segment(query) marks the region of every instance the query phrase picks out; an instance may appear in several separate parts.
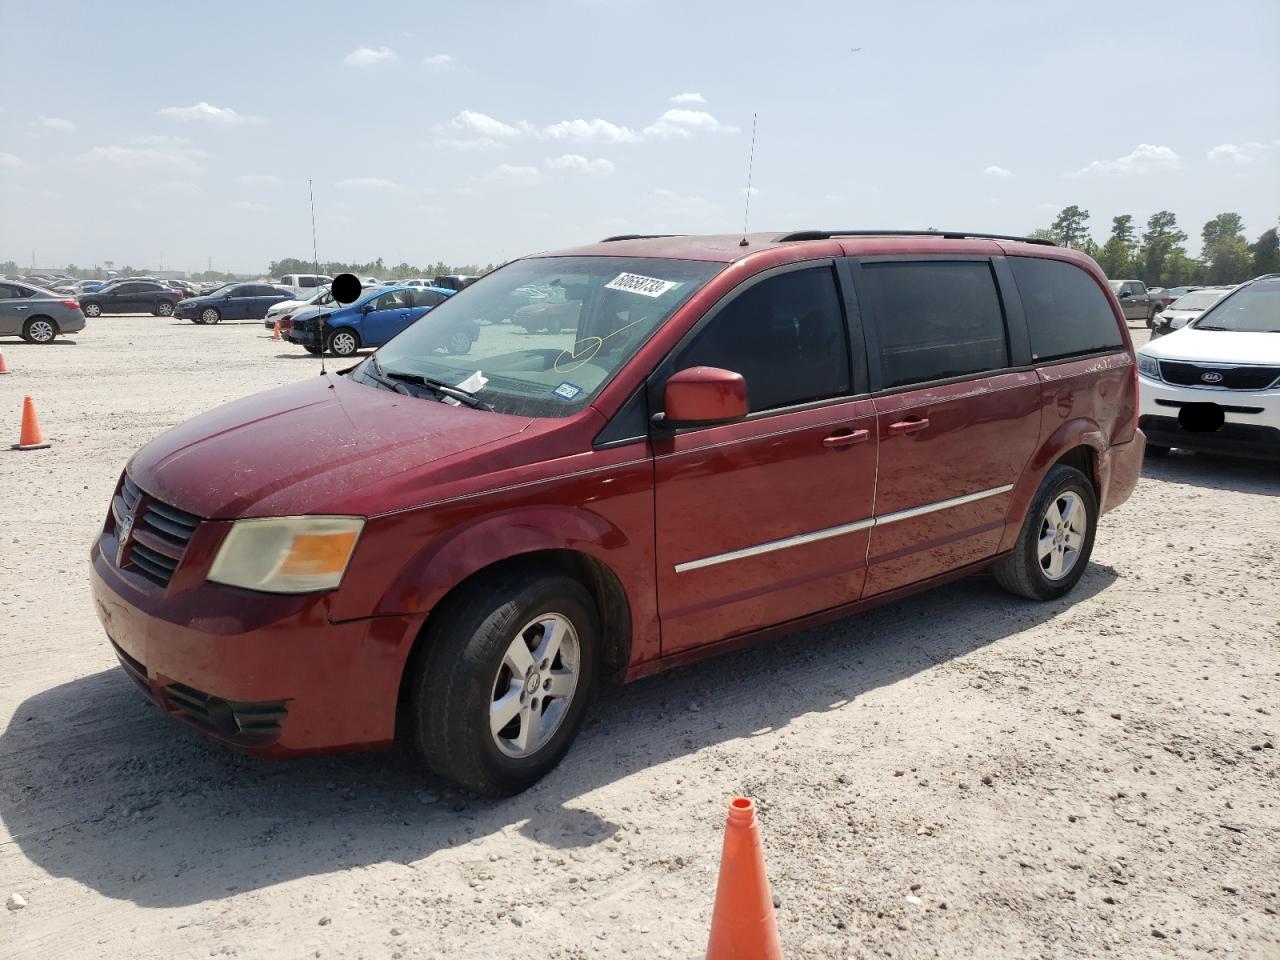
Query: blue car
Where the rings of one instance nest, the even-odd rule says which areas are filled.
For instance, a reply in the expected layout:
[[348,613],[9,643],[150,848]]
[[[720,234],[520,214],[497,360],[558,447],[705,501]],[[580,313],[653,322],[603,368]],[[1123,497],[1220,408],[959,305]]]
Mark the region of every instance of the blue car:
[[[339,356],[350,356],[360,349],[382,346],[457,291],[429,286],[401,287],[368,289],[354,303],[334,309],[312,308],[301,310],[293,316],[287,339],[304,346],[310,353],[321,353],[320,322],[322,318],[324,343],[328,353]],[[475,321],[465,319],[441,332],[441,341],[436,347],[453,354],[467,354],[480,333]]]
[[191,297],[179,301],[176,312],[176,316],[201,324],[216,324],[223,320],[262,319],[270,307],[277,303],[295,298],[295,294],[290,290],[270,284],[237,282],[228,284],[203,296]]

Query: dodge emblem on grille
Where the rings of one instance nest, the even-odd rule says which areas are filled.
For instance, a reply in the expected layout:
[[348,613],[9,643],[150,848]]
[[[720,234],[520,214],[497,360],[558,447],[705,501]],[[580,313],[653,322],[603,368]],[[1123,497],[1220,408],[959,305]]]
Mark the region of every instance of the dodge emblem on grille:
[[1209,383],[1218,383],[1223,380],[1223,376],[1221,373],[1214,371],[1209,371],[1201,374],[1202,381]]
[[125,554],[132,532],[135,520],[134,515],[130,513],[123,518],[120,524],[118,532],[118,542],[116,558],[117,566],[123,566]]

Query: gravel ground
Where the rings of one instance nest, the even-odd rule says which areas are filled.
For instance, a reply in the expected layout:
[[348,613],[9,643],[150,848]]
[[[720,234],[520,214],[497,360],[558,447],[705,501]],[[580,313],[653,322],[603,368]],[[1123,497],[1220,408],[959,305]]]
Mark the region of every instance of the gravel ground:
[[757,798],[784,946],[789,957],[1280,956],[1280,808],[1275,741],[1280,738],[1280,472],[1273,466],[1187,455],[1151,462],[1131,502],[1103,521],[1090,569],[1069,602],[1034,604],[1009,597],[980,576],[782,641],[607,692],[565,764],[531,792],[500,803],[459,796],[397,752],[281,762],[254,761],[203,741],[150,707],[118,668],[89,605],[85,555],[128,454],[164,428],[231,398],[315,373],[318,360],[267,338],[260,324],[202,327],[143,317],[100,319],[65,345],[0,344],[14,375],[0,378],[0,428],[17,432],[20,397],[34,396],[52,450],[0,455],[0,899],[21,897],[0,913],[0,955],[6,958],[353,957],[697,957],[704,951],[727,800],[739,793]]

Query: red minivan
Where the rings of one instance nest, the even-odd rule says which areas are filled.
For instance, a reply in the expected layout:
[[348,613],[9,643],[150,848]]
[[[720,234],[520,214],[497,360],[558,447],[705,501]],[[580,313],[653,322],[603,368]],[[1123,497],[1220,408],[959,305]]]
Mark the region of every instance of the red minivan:
[[[805,232],[780,235],[618,237],[575,250],[526,257],[485,276],[355,366],[228,404],[170,430],[133,455],[91,556],[95,606],[124,668],[170,714],[233,746],[269,756],[389,745],[400,730],[434,770],[481,794],[504,795],[526,788],[556,764],[580,729],[594,687],[609,674],[632,679],[989,568],[1008,590],[1038,600],[1065,595],[1085,572],[1099,516],[1130,496],[1143,461],[1134,354],[1119,305],[1092,259],[1042,242],[973,234]],[[446,353],[432,328],[468,319],[481,330],[470,354]],[[557,324],[523,323],[533,313],[557,316]]]

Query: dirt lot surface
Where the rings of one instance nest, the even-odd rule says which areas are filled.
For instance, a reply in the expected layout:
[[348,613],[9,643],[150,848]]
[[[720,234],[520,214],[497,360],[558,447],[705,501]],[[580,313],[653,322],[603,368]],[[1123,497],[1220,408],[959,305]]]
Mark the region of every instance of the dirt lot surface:
[[34,396],[52,450],[0,456],[0,899],[21,896],[26,906],[0,911],[2,958],[368,957],[700,957],[705,947],[725,812],[734,794],[756,797],[787,957],[1280,957],[1280,782],[1274,745],[1280,737],[1280,479],[1277,467],[1188,455],[1150,462],[1132,501],[1104,520],[1090,569],[1069,602],[1040,605],[1012,598],[980,576],[800,636],[606,693],[566,763],[531,792],[501,803],[460,796],[396,753],[278,762],[253,761],[203,741],[151,707],[118,668],[90,607],[87,552],[127,455],[161,430],[221,402],[317,372],[317,360],[266,338],[260,325],[204,327],[143,317],[98,319],[70,345],[0,344],[13,375],[0,378],[0,429],[17,434],[21,395]]

